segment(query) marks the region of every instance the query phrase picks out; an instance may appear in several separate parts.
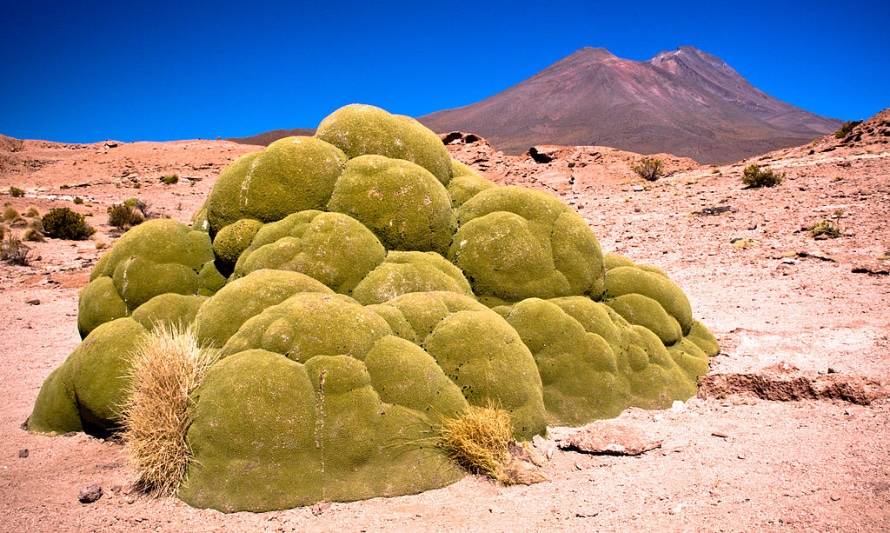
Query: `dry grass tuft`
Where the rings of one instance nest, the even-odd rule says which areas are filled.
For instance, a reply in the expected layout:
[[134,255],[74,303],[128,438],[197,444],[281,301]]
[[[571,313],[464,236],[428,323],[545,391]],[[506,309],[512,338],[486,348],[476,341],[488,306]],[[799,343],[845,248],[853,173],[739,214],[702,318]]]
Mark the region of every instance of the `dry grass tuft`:
[[133,355],[127,401],[122,410],[123,428],[123,439],[131,461],[138,475],[136,485],[143,491],[160,495],[173,495],[183,480],[192,456],[186,440],[186,433],[191,421],[193,407],[191,395],[200,384],[209,368],[218,358],[218,351],[199,345],[193,329],[172,327],[159,324]]
[[494,406],[471,406],[456,418],[444,418],[437,430],[436,444],[453,460],[469,472],[484,475],[500,481],[507,481],[505,467],[510,461],[509,446],[513,439],[513,428],[509,413]]

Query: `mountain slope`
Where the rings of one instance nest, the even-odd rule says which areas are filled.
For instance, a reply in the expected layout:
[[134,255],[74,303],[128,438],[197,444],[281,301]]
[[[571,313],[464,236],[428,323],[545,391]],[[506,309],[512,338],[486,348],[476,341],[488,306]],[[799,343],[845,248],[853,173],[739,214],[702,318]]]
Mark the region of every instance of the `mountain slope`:
[[430,114],[419,120],[436,131],[464,130],[479,133],[498,148],[510,153],[522,152],[535,144],[604,145],[642,153],[666,152],[690,157],[705,163],[731,161],[782,147],[798,145],[838,128],[839,121],[824,118],[775,99],[755,88],[719,58],[691,47],[682,47],[675,51],[661,53],[646,62],[620,59],[604,49],[584,48],[561,60],[528,80],[475,104]]

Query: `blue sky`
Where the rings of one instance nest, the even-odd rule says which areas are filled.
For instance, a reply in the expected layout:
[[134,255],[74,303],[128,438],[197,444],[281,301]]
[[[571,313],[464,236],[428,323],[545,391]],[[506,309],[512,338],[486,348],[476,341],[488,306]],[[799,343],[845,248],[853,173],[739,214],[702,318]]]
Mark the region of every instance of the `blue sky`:
[[276,128],[312,126],[336,107],[353,102],[371,103],[416,116],[440,109],[469,104],[519,82],[582,46],[603,46],[622,57],[642,60],[680,45],[692,45],[719,56],[766,93],[820,114],[846,119],[866,117],[890,105],[890,2],[755,1],[737,2],[560,2],[257,2],[144,2],[0,0],[0,48],[3,52],[4,73],[0,79],[0,134],[80,143],[111,138],[128,141],[241,136]]

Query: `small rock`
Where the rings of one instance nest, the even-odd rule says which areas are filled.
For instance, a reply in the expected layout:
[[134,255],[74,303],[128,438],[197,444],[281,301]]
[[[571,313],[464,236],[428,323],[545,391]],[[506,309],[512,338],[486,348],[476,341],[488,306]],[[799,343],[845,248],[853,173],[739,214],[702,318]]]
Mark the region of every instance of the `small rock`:
[[97,484],[92,484],[80,490],[78,497],[78,500],[82,503],[87,504],[92,503],[100,499],[103,494],[102,488]]
[[685,411],[686,411],[686,406],[684,402],[679,400],[675,400],[672,404],[671,408],[671,412],[677,413],[681,413]]
[[840,496],[836,495],[837,494],[833,494],[830,496],[830,500],[834,502],[838,501],[841,499]]
[[642,192],[646,189],[642,186],[638,185],[634,185],[631,189],[635,192]]
[[33,305],[40,305],[40,303],[41,303],[39,299],[33,298],[35,299],[30,299],[26,300],[26,304]]
[[558,442],[559,448],[574,450],[586,453],[614,455],[639,455],[648,451],[661,447],[663,441],[650,439],[639,429],[629,426],[612,422],[598,421],[587,425],[569,434]]
[[557,447],[556,443],[550,440],[544,438],[539,435],[535,435],[532,440],[533,446],[539,450],[546,458],[548,460],[552,459],[552,457]]
[[711,433],[712,436],[725,439],[728,438],[728,434],[719,431],[715,431]]
[[29,450],[26,448],[24,448],[19,450],[18,455],[19,458],[25,458],[29,457]]
[[324,501],[315,504],[310,507],[311,513],[315,516],[319,516],[331,507],[331,502]]

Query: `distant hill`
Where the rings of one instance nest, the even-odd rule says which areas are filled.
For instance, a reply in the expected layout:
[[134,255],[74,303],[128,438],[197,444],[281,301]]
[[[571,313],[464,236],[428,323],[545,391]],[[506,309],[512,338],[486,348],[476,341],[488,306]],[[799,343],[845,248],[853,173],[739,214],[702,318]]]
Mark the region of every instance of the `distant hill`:
[[704,163],[724,163],[785,147],[799,145],[837,129],[840,121],[819,116],[778,100],[755,88],[721,59],[692,47],[682,47],[675,51],[663,52],[647,61],[636,61],[619,58],[602,48],[584,48],[559,61],[526,81],[472,105],[433,113],[419,120],[439,133],[455,130],[477,132],[506,153],[519,153],[536,144],[582,145],[602,145],[640,153],[664,152],[690,157]]
[[230,138],[226,140],[242,144],[257,145],[265,146],[279,139],[290,136],[309,136],[314,135],[315,130],[307,128],[296,128],[294,129],[281,129],[273,130],[246,137]]

